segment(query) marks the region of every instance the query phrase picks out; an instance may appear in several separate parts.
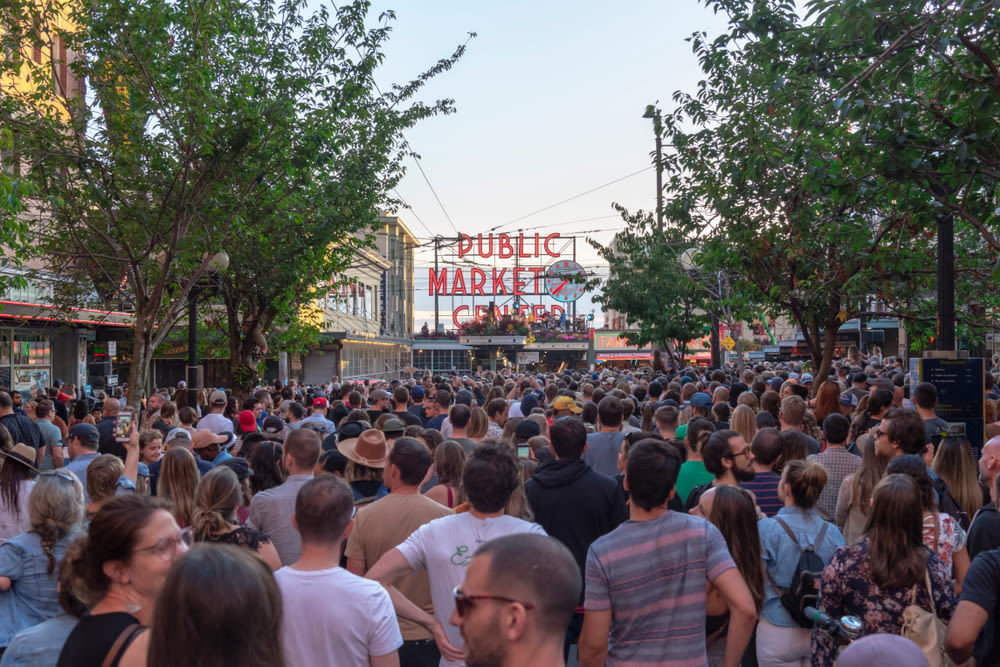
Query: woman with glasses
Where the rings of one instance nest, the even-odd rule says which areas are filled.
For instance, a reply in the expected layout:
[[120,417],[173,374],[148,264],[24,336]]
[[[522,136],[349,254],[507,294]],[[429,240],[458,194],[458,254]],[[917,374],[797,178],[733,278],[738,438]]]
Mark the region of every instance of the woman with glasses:
[[828,563],[839,546],[844,544],[843,536],[835,526],[823,520],[813,509],[827,481],[827,470],[819,463],[796,460],[788,463],[784,468],[778,487],[778,495],[784,505],[773,518],[765,518],[758,523],[762,554],[766,570],[765,595],[757,632],[757,655],[759,664],[805,667],[811,664],[811,630],[799,624],[782,602],[781,597],[791,586],[803,550],[810,546],[824,563]]
[[151,621],[155,603],[174,561],[193,544],[193,531],[179,527],[169,511],[170,504],[161,499],[135,495],[116,497],[102,506],[90,523],[88,536],[79,538],[82,546],[75,558],[67,558],[62,566],[74,568],[74,573],[85,585],[86,596],[93,605],[70,634],[60,654],[58,667],[117,667],[124,658],[126,664],[145,664],[148,636],[143,630]]
[[80,527],[83,517],[83,492],[79,481],[71,474],[63,472],[45,473],[39,477],[28,499],[28,510],[31,526],[30,531],[16,536],[0,544],[0,642],[0,646],[7,647],[18,631],[34,626],[60,613],[57,586],[58,574],[55,568]]
[[220,543],[243,547],[255,553],[274,571],[280,568],[281,564],[277,551],[266,534],[238,524],[237,510],[243,499],[242,487],[235,472],[228,467],[220,465],[207,473],[200,481],[196,493],[193,526],[197,541]]

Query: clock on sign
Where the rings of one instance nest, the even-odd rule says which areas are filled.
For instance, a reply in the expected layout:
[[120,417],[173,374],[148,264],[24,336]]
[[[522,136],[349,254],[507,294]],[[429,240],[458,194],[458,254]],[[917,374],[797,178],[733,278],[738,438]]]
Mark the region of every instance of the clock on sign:
[[562,302],[573,302],[580,298],[584,293],[586,278],[586,271],[581,265],[574,261],[566,260],[560,260],[549,266],[545,274],[545,283],[547,291],[553,299]]

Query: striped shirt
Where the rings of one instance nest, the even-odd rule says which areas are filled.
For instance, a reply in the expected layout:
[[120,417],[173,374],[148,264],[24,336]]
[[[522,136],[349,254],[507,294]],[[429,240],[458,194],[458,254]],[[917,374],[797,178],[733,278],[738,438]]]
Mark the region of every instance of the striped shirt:
[[779,498],[777,488],[781,478],[779,474],[772,472],[758,472],[753,480],[739,482],[740,486],[754,494],[758,507],[768,517],[773,517],[784,506],[784,502]]
[[713,581],[726,571],[735,567],[723,537],[715,526],[701,518],[669,511],[661,517],[646,521],[630,520],[594,542],[589,549],[586,566],[585,609],[589,611],[613,611],[613,618],[609,638],[607,665],[632,667],[659,665],[703,667],[707,663],[705,626],[706,608],[706,581]]

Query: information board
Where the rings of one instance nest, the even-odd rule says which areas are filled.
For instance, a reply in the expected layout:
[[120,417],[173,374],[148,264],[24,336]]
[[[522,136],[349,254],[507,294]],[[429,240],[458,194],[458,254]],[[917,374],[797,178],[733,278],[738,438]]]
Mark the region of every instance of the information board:
[[938,402],[936,408],[937,415],[949,423],[964,423],[967,437],[978,459],[984,440],[985,414],[985,388],[984,384],[985,362],[984,358],[954,359],[938,359],[926,358],[920,360],[920,382],[931,382],[937,390]]

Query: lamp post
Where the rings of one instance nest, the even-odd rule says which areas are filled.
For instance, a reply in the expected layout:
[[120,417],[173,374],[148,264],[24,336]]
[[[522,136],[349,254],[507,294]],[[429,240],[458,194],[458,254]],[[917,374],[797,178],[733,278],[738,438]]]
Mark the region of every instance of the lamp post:
[[644,113],[642,117],[648,119],[652,119],[653,123],[655,139],[655,148],[656,156],[655,160],[656,174],[656,216],[658,231],[663,232],[663,199],[662,176],[663,167],[662,160],[662,118],[660,110],[655,105],[647,105]]
[[194,406],[197,402],[197,391],[203,387],[204,381],[204,375],[203,368],[200,364],[198,345],[197,312],[198,301],[202,292],[217,289],[219,274],[225,271],[229,265],[229,255],[224,251],[220,251],[206,259],[206,268],[204,276],[192,286],[189,295],[188,345],[189,353],[187,377],[189,405]]

